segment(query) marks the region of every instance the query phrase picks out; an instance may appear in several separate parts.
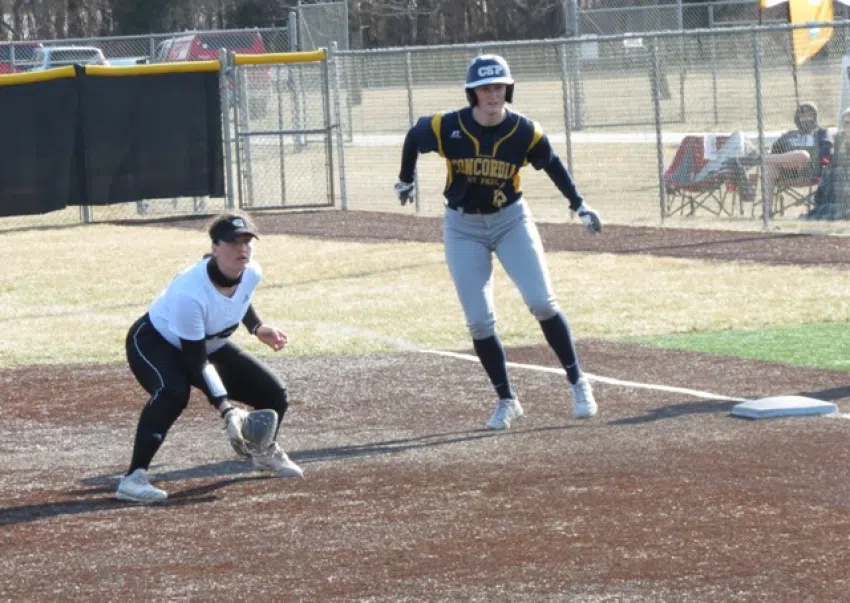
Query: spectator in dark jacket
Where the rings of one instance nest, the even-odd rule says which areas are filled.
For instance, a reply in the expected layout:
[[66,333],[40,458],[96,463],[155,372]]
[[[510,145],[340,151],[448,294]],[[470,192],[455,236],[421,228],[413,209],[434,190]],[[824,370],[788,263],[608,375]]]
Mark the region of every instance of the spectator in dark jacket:
[[846,109],[842,114],[839,126],[840,130],[835,139],[833,158],[829,165],[824,167],[821,173],[821,179],[814,198],[814,206],[810,212],[803,217],[807,219],[842,219],[848,217],[848,207],[850,207],[850,109]]
[[764,157],[765,170],[764,175],[765,194],[769,207],[773,207],[773,195],[777,184],[819,177],[823,166],[828,165],[832,158],[833,142],[828,130],[818,125],[818,109],[813,102],[804,102],[799,105],[794,116],[796,128],[785,133],[773,143],[770,154]]

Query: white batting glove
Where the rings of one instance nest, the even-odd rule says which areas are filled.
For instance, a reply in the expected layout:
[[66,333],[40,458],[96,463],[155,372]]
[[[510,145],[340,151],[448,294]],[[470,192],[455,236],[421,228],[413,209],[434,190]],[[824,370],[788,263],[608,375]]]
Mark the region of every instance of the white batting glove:
[[584,203],[575,211],[589,232],[593,234],[601,234],[603,226],[601,219],[597,212]]
[[399,180],[394,185],[395,193],[401,204],[403,206],[410,202],[414,202],[415,192],[415,183],[406,183]]

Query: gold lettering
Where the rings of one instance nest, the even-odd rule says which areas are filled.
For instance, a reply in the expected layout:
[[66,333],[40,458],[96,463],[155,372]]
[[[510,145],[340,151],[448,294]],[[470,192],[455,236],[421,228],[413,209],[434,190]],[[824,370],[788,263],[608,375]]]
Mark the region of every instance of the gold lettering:
[[500,208],[507,202],[507,198],[504,192],[499,189],[495,189],[493,197],[493,202],[492,202],[495,207]]

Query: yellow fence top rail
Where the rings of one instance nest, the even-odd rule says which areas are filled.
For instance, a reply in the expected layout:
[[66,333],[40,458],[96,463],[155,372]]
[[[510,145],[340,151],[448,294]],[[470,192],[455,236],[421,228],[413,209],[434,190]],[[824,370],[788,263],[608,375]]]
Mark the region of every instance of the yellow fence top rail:
[[313,51],[278,53],[252,54],[234,54],[234,63],[237,65],[280,64],[285,64],[315,62],[320,62],[326,60],[326,53],[324,49],[320,49]]
[[87,75],[106,76],[128,76],[195,72],[211,72],[220,70],[220,62],[216,60],[206,61],[171,62],[138,65],[121,66],[99,65],[85,65],[85,71]]
[[75,77],[75,71],[74,66],[69,66],[33,72],[28,72],[0,75],[0,86],[45,81],[63,78],[71,78]]

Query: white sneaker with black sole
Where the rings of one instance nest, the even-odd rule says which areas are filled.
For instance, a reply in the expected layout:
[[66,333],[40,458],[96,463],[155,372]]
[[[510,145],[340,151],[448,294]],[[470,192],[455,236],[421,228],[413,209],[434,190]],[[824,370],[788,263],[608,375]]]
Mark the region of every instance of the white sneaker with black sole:
[[509,428],[512,421],[521,418],[524,413],[522,407],[517,399],[501,399],[496,402],[496,406],[487,423],[486,428],[492,430],[503,430]]
[[573,402],[573,415],[575,419],[583,419],[592,417],[598,413],[598,407],[589,382],[583,375],[576,383],[570,385]]
[[167,494],[164,490],[157,488],[150,483],[147,473],[144,469],[138,468],[131,473],[122,477],[119,483],[116,493],[116,498],[122,500],[140,502],[155,502],[167,499]]
[[303,477],[303,470],[286,455],[276,442],[265,451],[266,452],[253,454],[253,462],[255,469],[274,472],[280,477]]

